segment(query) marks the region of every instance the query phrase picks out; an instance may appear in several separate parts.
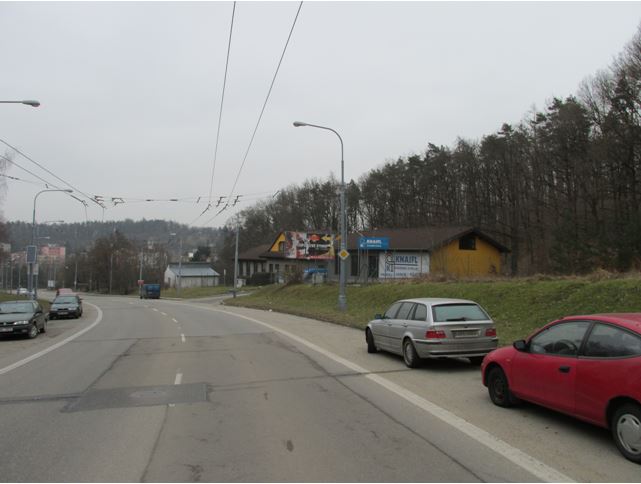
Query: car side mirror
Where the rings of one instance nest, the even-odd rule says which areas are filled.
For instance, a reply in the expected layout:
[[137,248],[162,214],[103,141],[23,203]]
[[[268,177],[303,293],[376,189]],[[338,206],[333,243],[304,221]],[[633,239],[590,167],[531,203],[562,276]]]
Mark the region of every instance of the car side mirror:
[[384,319],[384,316],[378,313],[374,316],[375,321],[376,320],[379,320]]
[[528,346],[525,340],[518,340],[513,343],[513,347],[518,351],[523,352],[527,351]]

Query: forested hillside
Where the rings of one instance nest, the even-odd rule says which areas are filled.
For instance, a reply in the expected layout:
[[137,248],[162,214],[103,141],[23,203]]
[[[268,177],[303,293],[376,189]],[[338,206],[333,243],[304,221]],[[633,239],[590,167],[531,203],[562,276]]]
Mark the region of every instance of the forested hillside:
[[[543,272],[579,273],[601,268],[623,271],[641,267],[641,34],[640,30],[610,66],[585,80],[574,95],[550,100],[544,110],[525,113],[522,121],[510,124],[497,122],[498,130],[477,140],[457,139],[451,147],[428,144],[425,151],[381,165],[348,184],[348,216],[349,230],[455,224],[482,227],[512,249],[510,271],[513,275]],[[271,201],[256,205],[241,212],[242,226],[241,249],[268,242],[275,232],[285,229],[337,230],[339,217],[338,182],[332,178],[325,180],[314,179],[284,189]],[[225,252],[231,255],[233,233],[230,222],[225,240]],[[379,165],[380,160],[372,160],[372,165]]]
[[[171,238],[169,234],[174,233],[183,238],[183,245],[186,249],[200,246],[212,246],[216,244],[218,236],[218,230],[214,228],[196,228],[170,221],[162,220],[147,220],[135,221],[127,219],[122,221],[112,222],[101,222],[50,224],[38,226],[38,236],[49,237],[45,242],[65,245],[69,251],[74,251],[76,247],[83,251],[90,248],[96,239],[111,236],[116,230],[134,243],[139,242],[153,242],[159,244],[168,244]],[[20,222],[7,222],[6,227],[13,250],[17,250],[31,243],[32,228],[30,223]],[[173,246],[177,249],[177,238],[173,236]]]

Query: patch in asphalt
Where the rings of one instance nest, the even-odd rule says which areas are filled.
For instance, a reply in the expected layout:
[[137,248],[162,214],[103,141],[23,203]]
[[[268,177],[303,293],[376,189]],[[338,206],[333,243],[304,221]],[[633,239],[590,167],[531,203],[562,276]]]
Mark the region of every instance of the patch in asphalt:
[[185,403],[197,403],[207,401],[207,385],[203,383],[195,383],[191,384],[121,388],[92,390],[81,396],[78,400],[67,405],[62,412],[74,412],[104,409],[163,405]]

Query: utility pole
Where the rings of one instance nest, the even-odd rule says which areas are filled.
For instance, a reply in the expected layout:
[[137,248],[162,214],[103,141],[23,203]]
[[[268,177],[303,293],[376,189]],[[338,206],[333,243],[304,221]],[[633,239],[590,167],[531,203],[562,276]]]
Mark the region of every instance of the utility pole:
[[238,285],[238,278],[237,280],[238,272],[238,257],[239,235],[239,231],[240,221],[237,222],[236,233],[235,249],[234,270],[234,279],[233,281],[234,287],[232,292],[235,299]]
[[109,294],[111,294],[112,290],[112,283],[113,263],[113,247],[112,250],[110,257],[110,263],[109,282]]
[[[139,281],[141,281],[143,276],[143,257],[144,255],[143,250],[141,247],[140,256],[140,260],[139,277]],[[142,296],[143,288],[142,284],[139,283],[139,291],[141,298]]]
[[180,297],[180,294],[182,282],[182,261],[183,245],[183,241],[182,237],[180,237],[180,241],[179,248],[180,252],[179,257],[178,281],[177,288],[177,297]]

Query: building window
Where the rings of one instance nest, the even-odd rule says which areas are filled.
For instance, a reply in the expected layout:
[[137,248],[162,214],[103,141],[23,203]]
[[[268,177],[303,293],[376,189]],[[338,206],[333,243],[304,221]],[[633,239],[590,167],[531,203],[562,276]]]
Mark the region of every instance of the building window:
[[272,265],[270,262],[269,267],[269,273],[273,273],[274,271],[273,263]]
[[280,268],[279,264],[275,264],[275,269],[278,274]]
[[284,253],[285,251],[285,243],[286,242],[282,241],[278,243],[278,248],[279,252]]
[[476,250],[476,239],[474,235],[469,235],[459,239],[459,250]]

